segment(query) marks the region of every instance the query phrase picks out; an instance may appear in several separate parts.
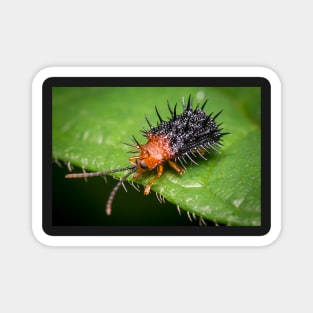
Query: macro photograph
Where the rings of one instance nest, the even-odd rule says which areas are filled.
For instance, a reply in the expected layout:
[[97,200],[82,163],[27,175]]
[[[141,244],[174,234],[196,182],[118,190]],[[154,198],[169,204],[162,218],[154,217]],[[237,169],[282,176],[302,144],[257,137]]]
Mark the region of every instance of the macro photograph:
[[261,87],[255,87],[123,87],[61,87],[52,87],[52,223],[56,226],[210,226],[261,226]]

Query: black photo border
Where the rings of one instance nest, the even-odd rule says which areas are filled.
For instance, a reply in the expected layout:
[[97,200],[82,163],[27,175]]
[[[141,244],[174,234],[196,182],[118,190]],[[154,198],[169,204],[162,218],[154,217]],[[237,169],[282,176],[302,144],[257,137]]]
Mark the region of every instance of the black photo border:
[[[270,231],[271,227],[271,84],[266,78],[260,77],[50,77],[43,82],[42,87],[42,226],[44,233],[50,236],[264,236]],[[161,86],[172,87],[261,87],[261,226],[231,226],[211,227],[189,226],[54,226],[52,222],[52,213],[53,207],[52,196],[52,87],[163,87]]]

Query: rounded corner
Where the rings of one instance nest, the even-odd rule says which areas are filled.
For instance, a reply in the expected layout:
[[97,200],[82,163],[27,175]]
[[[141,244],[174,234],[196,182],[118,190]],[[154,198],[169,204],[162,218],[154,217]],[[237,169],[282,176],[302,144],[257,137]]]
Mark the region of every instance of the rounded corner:
[[33,223],[32,228],[32,233],[34,238],[41,244],[48,247],[53,246],[51,243],[52,236],[47,232],[46,231],[43,226],[35,225]]
[[274,227],[270,227],[266,234],[265,233],[262,237],[262,241],[261,246],[269,246],[275,243],[279,238],[281,234],[281,226],[278,226]]
[[258,67],[259,70],[262,77],[268,81],[270,85],[274,85],[273,84],[280,88],[281,88],[281,81],[280,77],[276,71],[269,67],[265,67],[265,66],[263,67]]
[[45,67],[47,68],[43,68],[36,73],[33,78],[32,83],[33,87],[39,86],[43,86],[47,80],[49,80],[53,76],[56,69],[55,67]]

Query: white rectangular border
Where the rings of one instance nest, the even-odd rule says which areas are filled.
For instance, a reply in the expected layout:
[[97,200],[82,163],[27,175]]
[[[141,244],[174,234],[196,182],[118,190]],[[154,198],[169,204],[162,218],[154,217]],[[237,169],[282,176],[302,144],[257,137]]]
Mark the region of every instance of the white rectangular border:
[[[281,85],[278,76],[270,69],[263,67],[51,67],[42,70],[35,76],[32,86],[32,228],[34,235],[39,242],[51,246],[262,246],[270,244],[278,238],[281,228]],[[51,77],[261,77],[267,79],[271,86],[271,230],[263,236],[50,236],[43,231],[42,224],[42,86],[45,80]]]

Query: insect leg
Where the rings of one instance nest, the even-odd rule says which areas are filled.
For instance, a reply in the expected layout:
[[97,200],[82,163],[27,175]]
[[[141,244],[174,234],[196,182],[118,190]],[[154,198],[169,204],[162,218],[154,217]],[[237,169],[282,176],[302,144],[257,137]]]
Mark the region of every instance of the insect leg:
[[129,158],[130,163],[134,165],[138,165],[137,164],[136,160],[139,159],[139,156],[137,156]]
[[134,179],[138,179],[141,175],[142,177],[143,171],[142,169],[138,169],[137,171],[138,172],[134,174],[133,177]]
[[160,178],[163,172],[163,166],[161,163],[159,166],[158,164],[157,171],[157,175],[150,180],[147,184],[144,191],[144,194],[147,195],[150,193],[150,189],[152,184],[158,179]]
[[182,174],[184,173],[184,169],[182,168],[176,163],[174,161],[168,160],[169,165],[174,169],[177,173]]

